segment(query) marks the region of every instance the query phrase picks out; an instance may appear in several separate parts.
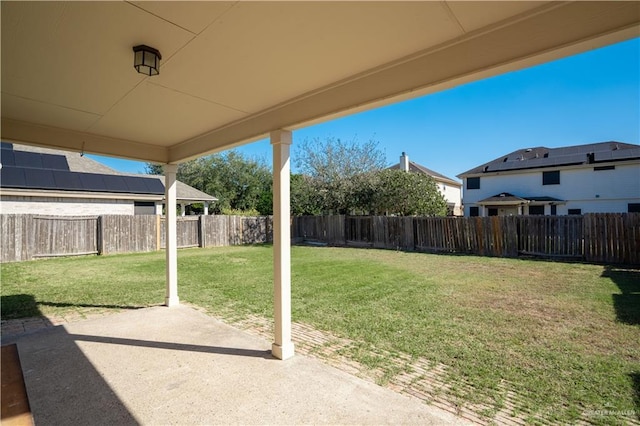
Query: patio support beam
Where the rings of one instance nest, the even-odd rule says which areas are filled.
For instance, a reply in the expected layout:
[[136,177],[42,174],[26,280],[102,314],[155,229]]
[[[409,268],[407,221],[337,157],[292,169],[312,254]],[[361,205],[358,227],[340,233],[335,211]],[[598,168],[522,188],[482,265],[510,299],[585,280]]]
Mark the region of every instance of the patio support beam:
[[273,150],[273,216],[274,284],[274,319],[275,325],[274,329],[275,341],[272,346],[272,353],[274,357],[283,360],[290,358],[294,355],[294,345],[291,339],[291,294],[290,229],[290,146],[292,142],[292,136],[290,131],[280,130],[271,132],[270,137]]
[[176,199],[177,195],[176,184],[177,164],[164,164],[165,182],[165,192],[166,218],[165,223],[166,249],[166,290],[165,305],[169,307],[175,306],[179,304],[177,284],[177,226],[176,228],[177,215],[176,211],[177,205]]

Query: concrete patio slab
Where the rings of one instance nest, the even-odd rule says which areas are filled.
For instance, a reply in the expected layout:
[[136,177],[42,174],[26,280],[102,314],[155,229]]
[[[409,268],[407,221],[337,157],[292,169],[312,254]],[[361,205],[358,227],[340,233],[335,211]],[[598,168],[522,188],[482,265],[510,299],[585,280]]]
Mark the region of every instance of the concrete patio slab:
[[236,329],[189,307],[179,306],[171,308],[157,307],[130,311],[51,328],[18,337],[17,343],[32,411],[36,424],[401,424],[468,424],[452,414],[360,379],[310,358],[299,355],[287,361],[275,360],[270,353],[271,343]]

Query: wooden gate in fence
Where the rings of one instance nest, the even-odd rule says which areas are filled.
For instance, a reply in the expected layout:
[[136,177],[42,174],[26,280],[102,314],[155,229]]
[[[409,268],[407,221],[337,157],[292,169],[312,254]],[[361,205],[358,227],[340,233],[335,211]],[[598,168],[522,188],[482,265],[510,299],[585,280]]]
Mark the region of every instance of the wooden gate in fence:
[[34,228],[33,226],[34,238],[38,243],[35,247],[33,257],[48,257],[77,255],[98,254],[98,239],[97,228],[98,217],[53,217],[35,216],[33,219]]

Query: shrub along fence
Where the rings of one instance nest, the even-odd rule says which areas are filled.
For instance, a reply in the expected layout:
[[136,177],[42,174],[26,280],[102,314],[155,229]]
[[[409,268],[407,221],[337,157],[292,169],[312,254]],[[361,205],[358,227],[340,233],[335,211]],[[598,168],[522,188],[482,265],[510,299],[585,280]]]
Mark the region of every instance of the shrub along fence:
[[382,248],[414,251],[461,253],[505,257],[532,256],[582,260],[595,263],[640,264],[640,214],[635,213],[619,214],[587,214],[583,216],[519,216],[456,218],[449,217],[443,218],[365,216],[309,216],[295,217],[292,226],[292,236],[298,239],[323,242],[329,245]]
[[[107,254],[156,251],[165,247],[164,217],[148,215],[114,215],[71,217],[59,216],[15,215],[0,215],[0,262],[7,262],[29,260],[36,258],[93,254]],[[188,216],[177,219],[177,248],[221,246],[272,242],[272,217],[212,216]]]

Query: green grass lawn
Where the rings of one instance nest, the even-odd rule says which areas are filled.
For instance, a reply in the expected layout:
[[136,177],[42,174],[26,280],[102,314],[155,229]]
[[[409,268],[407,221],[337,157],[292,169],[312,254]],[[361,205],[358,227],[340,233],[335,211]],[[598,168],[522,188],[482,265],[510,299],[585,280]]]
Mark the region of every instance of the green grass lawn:
[[[400,353],[449,366],[447,379],[452,385],[450,397],[472,404],[485,404],[495,411],[501,408],[507,390],[516,393],[516,412],[534,422],[574,422],[590,409],[610,414],[587,417],[592,423],[625,424],[623,413],[631,414],[626,421],[640,417],[640,270],[580,264],[509,259],[437,255],[359,249],[292,247],[292,319],[358,342],[345,354],[373,368],[388,363],[390,377],[396,372],[382,353]],[[164,253],[54,259],[2,265],[2,320],[40,314],[59,315],[95,309],[116,309],[156,305],[164,302]],[[179,298],[226,317],[254,314],[272,317],[272,250],[270,245],[179,250]]]

